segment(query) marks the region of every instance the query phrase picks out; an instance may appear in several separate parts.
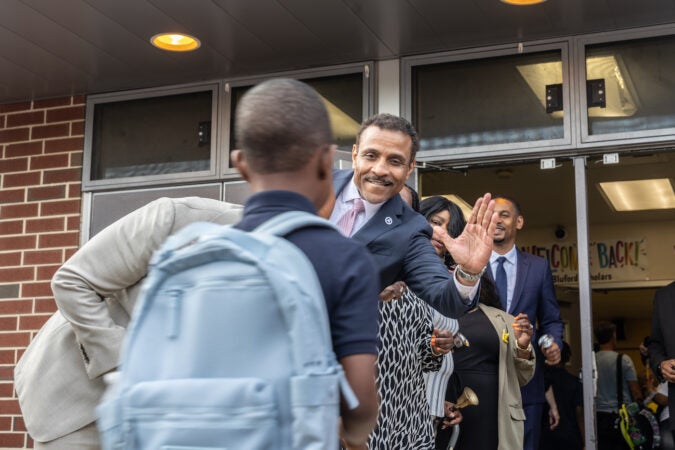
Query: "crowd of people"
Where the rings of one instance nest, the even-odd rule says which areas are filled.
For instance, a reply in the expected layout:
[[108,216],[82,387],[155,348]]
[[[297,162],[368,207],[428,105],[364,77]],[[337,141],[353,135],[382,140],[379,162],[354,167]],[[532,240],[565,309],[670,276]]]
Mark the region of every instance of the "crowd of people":
[[[363,121],[352,149],[353,170],[332,169],[335,149],[327,113],[320,96],[308,86],[296,80],[274,79],[254,87],[240,100],[237,110],[235,135],[238,149],[232,152],[233,163],[254,194],[241,206],[203,199],[160,199],[124,217],[84,244],[56,273],[51,284],[58,310],[37,335],[15,369],[15,383],[26,426],[38,449],[100,449],[94,410],[105,389],[102,376],[116,369],[122,342],[153,252],[171,235],[191,222],[204,221],[230,225],[248,232],[277,214],[294,210],[320,214],[338,229],[310,228],[295,231],[286,237],[308,257],[317,274],[327,305],[333,349],[360,404],[353,409],[341,404],[340,444],[345,449],[486,449],[521,449],[554,448],[551,443],[582,432],[580,386],[572,382],[562,366],[569,358],[569,347],[562,340],[563,327],[547,260],[519,251],[515,238],[526,222],[520,203],[512,197],[486,194],[477,200],[467,219],[458,206],[441,196],[421,200],[406,183],[415,166],[419,140],[414,128],[405,118],[380,113]],[[674,385],[675,369],[672,328],[656,326],[650,348],[655,374]],[[615,366],[615,356],[603,353],[611,344],[611,330],[599,331],[598,371]],[[457,408],[466,387],[476,394],[479,405]],[[626,397],[636,395],[632,388],[634,379],[625,360]],[[598,401],[599,418],[617,406],[610,401]],[[606,400],[617,388],[608,383],[597,396]],[[566,448],[581,448],[578,438]]]

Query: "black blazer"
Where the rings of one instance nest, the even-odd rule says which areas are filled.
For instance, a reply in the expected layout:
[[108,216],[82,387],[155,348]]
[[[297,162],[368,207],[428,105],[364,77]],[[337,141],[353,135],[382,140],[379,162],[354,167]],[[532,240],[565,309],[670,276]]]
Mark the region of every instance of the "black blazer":
[[[662,361],[675,358],[675,281],[667,286],[657,290],[654,297],[651,338],[652,340],[648,347],[650,363],[654,373],[659,373],[658,368]],[[673,414],[675,411],[675,383],[668,383],[668,389],[669,409],[671,413],[670,425],[673,430],[675,430],[675,420],[673,420]]]

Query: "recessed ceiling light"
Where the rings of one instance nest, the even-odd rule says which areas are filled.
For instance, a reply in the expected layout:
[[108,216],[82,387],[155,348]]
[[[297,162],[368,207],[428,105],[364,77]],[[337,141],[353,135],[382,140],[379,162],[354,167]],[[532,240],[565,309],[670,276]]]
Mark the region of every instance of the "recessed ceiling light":
[[201,44],[199,40],[194,37],[188,35],[177,33],[161,33],[163,34],[158,34],[152,37],[150,41],[154,46],[164,50],[180,52],[196,50]]
[[504,3],[510,4],[513,5],[531,5],[535,4],[542,3],[547,0],[500,0]]
[[626,181],[608,182],[604,182],[598,183],[598,187],[612,208],[616,211],[635,211],[646,210],[675,209],[675,192],[669,178],[661,178],[659,179],[650,179]]

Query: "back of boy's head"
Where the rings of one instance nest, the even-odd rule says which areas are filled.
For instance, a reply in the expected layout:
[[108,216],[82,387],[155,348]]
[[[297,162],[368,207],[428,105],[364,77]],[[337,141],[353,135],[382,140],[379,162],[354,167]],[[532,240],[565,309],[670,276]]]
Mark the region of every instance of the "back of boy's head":
[[306,84],[292,79],[271,79],[251,88],[242,98],[236,110],[235,133],[236,146],[244,153],[251,169],[262,174],[285,172],[294,172],[304,167],[314,152],[333,143],[333,136],[327,111],[323,100],[315,90]]

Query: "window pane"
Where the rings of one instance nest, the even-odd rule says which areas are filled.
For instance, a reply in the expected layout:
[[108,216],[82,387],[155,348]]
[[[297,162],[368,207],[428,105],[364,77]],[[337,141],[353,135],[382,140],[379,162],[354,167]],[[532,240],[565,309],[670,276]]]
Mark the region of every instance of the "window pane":
[[[314,88],[322,97],[328,110],[332,128],[339,148],[350,151],[363,118],[363,76],[360,72],[352,74],[315,78],[301,80]],[[244,94],[251,86],[232,87],[231,93],[230,148],[231,150],[235,148],[234,128],[236,107]]]
[[92,145],[92,180],[109,179],[210,170],[211,145],[210,141],[212,126],[212,91],[208,91],[95,104]]
[[[675,127],[675,40],[674,36],[635,40],[609,44],[586,46],[586,77],[589,82],[587,86],[588,112],[588,126],[590,135],[649,130]],[[589,87],[596,82],[596,88]]]
[[[562,102],[562,63],[560,50],[548,52],[466,61],[451,62],[412,67],[412,117],[421,139],[421,150],[427,150],[557,139],[564,138]],[[553,98],[558,104],[547,110],[547,85],[561,96]]]

